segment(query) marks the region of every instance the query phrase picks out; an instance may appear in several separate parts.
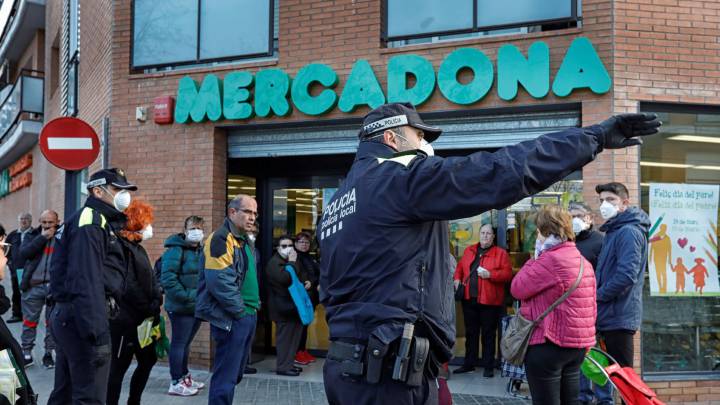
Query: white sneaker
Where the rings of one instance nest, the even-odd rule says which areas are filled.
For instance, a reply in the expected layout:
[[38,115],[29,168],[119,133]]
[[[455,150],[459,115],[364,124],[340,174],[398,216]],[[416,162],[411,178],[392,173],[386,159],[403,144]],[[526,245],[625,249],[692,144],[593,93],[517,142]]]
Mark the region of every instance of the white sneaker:
[[184,379],[185,384],[188,386],[197,390],[201,390],[201,389],[205,388],[205,384],[201,382],[192,379],[192,377],[189,373]]
[[187,385],[186,384],[185,380],[181,380],[176,384],[171,383],[168,392],[169,395],[182,396],[193,396],[198,394],[198,390],[194,388]]

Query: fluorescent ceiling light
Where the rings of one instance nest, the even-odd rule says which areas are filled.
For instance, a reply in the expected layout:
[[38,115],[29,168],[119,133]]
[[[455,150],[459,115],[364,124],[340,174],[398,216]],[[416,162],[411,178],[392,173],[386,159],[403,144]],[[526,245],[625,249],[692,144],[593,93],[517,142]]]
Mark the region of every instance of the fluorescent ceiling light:
[[700,165],[698,166],[693,166],[692,169],[701,170],[720,170],[720,166],[706,165]]
[[669,163],[657,162],[641,161],[639,166],[656,167],[681,168],[689,168],[693,165],[683,164]]
[[708,143],[720,143],[720,137],[703,136],[691,135],[675,135],[666,139],[677,141],[695,142]]

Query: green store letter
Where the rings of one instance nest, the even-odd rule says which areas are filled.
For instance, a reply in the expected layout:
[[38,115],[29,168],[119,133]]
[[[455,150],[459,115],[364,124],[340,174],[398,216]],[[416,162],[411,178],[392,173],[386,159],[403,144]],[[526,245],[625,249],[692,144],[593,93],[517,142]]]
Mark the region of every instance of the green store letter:
[[223,114],[226,119],[247,119],[252,117],[253,113],[252,105],[248,102],[250,98],[250,93],[247,88],[251,86],[253,82],[253,75],[247,72],[232,72],[225,76],[223,82],[224,86],[223,91]]
[[603,94],[609,91],[611,84],[611,79],[601,60],[589,40],[583,37],[579,37],[573,41],[567,51],[553,83],[553,93],[560,97],[567,97],[574,89],[589,88],[593,92],[597,94]]
[[205,121],[206,117],[212,121],[216,121],[220,119],[222,115],[221,96],[221,82],[215,74],[208,74],[203,81],[199,91],[198,91],[196,82],[188,76],[183,77],[180,81],[178,87],[177,101],[175,109],[175,121],[179,123],[186,123],[189,115],[193,122],[199,123]]
[[[306,114],[315,116],[326,113],[334,107],[337,101],[337,95],[332,89],[338,84],[338,77],[335,71],[327,65],[323,64],[310,64],[303,67],[297,74],[294,79],[292,84],[291,95],[292,102],[297,109]],[[310,87],[315,81],[328,88],[324,90],[317,96],[312,96],[309,91]]]
[[285,72],[279,69],[268,69],[257,72],[255,80],[255,108],[256,114],[260,117],[267,117],[271,112],[278,116],[286,116],[292,111],[287,97],[290,86],[290,78]]
[[498,52],[498,94],[501,99],[511,102],[517,95],[520,83],[533,98],[544,98],[549,92],[550,63],[549,48],[544,42],[536,42],[529,47],[527,60],[515,45],[503,45]]
[[385,103],[385,96],[381,87],[370,65],[367,60],[359,60],[355,63],[344,87],[338,104],[341,111],[348,113],[352,112],[359,106],[366,105],[373,109]]
[[[447,56],[440,66],[438,74],[438,86],[443,95],[451,102],[462,105],[466,105],[471,104],[480,100],[485,96],[492,86],[494,73],[492,64],[485,54],[478,50],[471,48],[462,48],[454,51]],[[474,78],[469,84],[461,84],[457,79],[458,73],[465,68],[470,68],[474,73]]]
[[[426,59],[417,55],[399,55],[391,58],[388,63],[387,94],[387,102],[409,102],[417,106],[427,101],[432,94],[435,88],[435,73],[432,64]],[[415,78],[415,85],[411,88],[407,88],[408,74],[412,74]]]

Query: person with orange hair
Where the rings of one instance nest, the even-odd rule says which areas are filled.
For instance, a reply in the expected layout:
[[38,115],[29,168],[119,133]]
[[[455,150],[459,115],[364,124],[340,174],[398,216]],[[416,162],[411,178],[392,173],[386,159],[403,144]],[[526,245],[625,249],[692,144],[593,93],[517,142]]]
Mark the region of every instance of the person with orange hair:
[[124,212],[127,217],[125,228],[119,232],[119,239],[124,251],[126,261],[125,290],[119,302],[120,311],[117,317],[111,321],[110,327],[112,348],[112,354],[107,395],[107,405],[118,405],[123,379],[134,357],[138,362],[131,380],[127,404],[140,404],[142,395],[151,371],[157,360],[155,341],[146,347],[140,347],[137,328],[146,318],[155,318],[154,325],[159,321],[162,293],[154,275],[152,263],[141,243],[152,237],[152,223],[154,219],[154,208],[146,202],[135,199]]

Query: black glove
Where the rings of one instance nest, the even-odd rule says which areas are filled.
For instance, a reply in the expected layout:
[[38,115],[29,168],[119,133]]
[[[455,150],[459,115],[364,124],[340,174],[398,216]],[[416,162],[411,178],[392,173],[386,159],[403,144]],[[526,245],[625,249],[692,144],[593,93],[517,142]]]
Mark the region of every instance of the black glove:
[[110,360],[111,354],[111,344],[104,344],[102,345],[96,345],[92,347],[93,351],[93,356],[91,361],[91,365],[97,369],[101,368]]
[[651,135],[657,133],[662,123],[658,120],[656,114],[631,113],[627,114],[615,115],[599,124],[602,129],[603,133],[600,140],[601,146],[605,149],[618,149],[642,144],[642,140],[635,137]]

